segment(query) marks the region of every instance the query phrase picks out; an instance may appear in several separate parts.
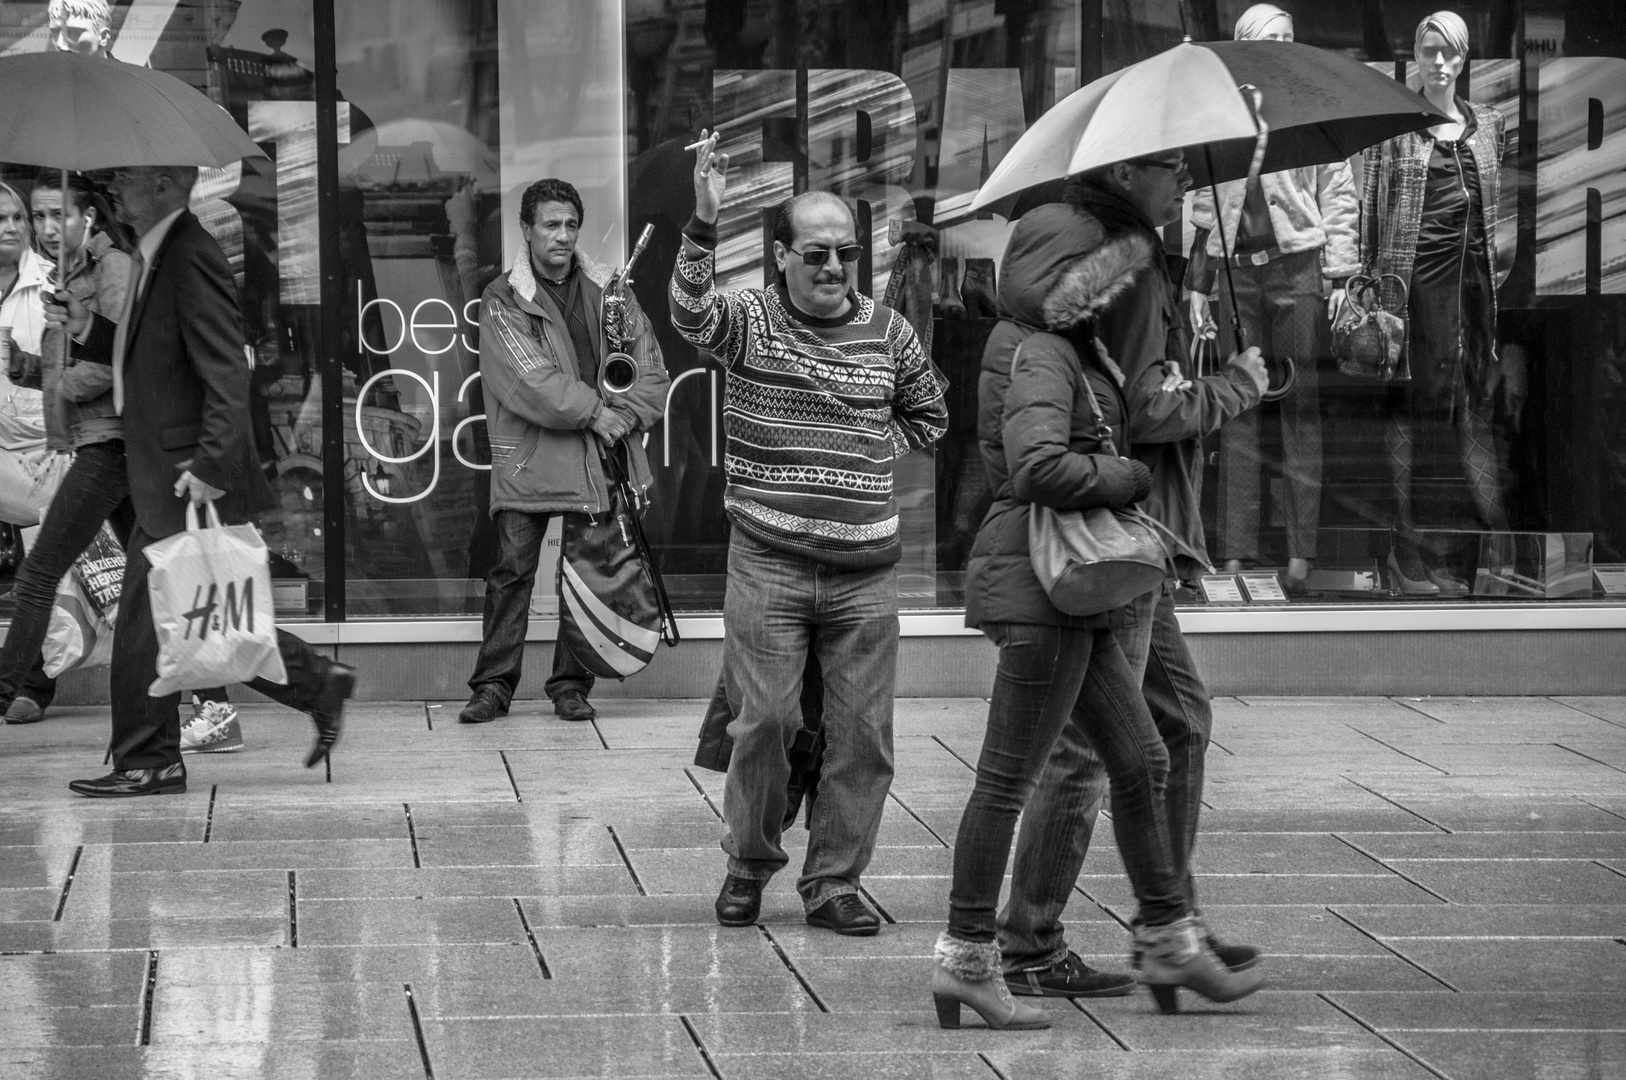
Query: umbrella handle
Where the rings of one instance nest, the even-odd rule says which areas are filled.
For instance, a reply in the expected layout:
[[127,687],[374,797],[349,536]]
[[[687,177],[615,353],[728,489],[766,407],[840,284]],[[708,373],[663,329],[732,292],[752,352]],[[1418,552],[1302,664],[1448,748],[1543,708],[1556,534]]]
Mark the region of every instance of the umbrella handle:
[[[1236,298],[1230,244],[1225,234],[1223,211],[1216,184],[1213,180],[1214,168],[1209,144],[1204,143],[1204,151],[1211,183],[1216,225],[1220,232],[1221,248],[1227,289],[1230,295],[1231,320],[1237,351],[1243,351],[1246,345]],[[1256,143],[1246,183],[1249,188],[1259,179],[1268,143],[1269,127],[1262,114],[1262,92],[1253,84],[1243,84],[1239,88],[1248,104],[1257,128]],[[1291,372],[1282,392],[1291,387],[1292,377]]]

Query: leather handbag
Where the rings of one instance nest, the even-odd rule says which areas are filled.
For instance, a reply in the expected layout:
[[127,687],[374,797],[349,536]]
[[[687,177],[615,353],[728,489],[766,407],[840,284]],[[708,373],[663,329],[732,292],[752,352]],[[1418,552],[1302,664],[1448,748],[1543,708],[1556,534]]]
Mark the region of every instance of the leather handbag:
[[[1332,326],[1332,349],[1339,371],[1345,375],[1388,382],[1406,381],[1411,378],[1406,350],[1408,323],[1404,314],[1407,302],[1407,284],[1394,273],[1374,276],[1356,275],[1347,282],[1347,297]],[[1388,310],[1378,297],[1384,281],[1392,281],[1398,290],[1397,311]]]
[[[1057,609],[1069,615],[1090,616],[1113,610],[1160,586],[1169,572],[1169,554],[1160,534],[1168,531],[1142,510],[1099,507],[1081,511],[1064,511],[1034,503],[1030,505],[1028,538],[1030,558],[1036,577]],[[1103,455],[1118,456],[1110,428],[1105,422],[1092,390],[1085,389],[1095,423],[1095,434]],[[1013,373],[1022,349],[1019,345],[1012,362]]]
[[623,679],[642,670],[650,662],[660,641],[674,647],[680,639],[660,571],[647,544],[639,518],[643,504],[627,480],[614,447],[602,456],[610,490],[610,511],[595,515],[568,513],[563,516],[558,581],[560,604],[559,641],[595,676]]

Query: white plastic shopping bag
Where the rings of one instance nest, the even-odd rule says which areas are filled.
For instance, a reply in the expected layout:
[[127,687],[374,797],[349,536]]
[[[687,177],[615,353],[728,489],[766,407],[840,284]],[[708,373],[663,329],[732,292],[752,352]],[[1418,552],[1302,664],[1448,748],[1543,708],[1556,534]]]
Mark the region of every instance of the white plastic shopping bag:
[[111,660],[113,633],[112,625],[88,596],[75,570],[70,570],[59,584],[42,647],[45,673],[54,679],[71,670],[108,664]]
[[192,687],[221,685],[261,677],[279,685],[288,681],[278,649],[266,544],[253,525],[223,526],[212,502],[207,505],[208,528],[199,528],[195,503],[186,507],[186,530],[147,546],[144,552],[150,564],[148,583],[154,625],[159,644],[157,676],[148,693],[160,697]]

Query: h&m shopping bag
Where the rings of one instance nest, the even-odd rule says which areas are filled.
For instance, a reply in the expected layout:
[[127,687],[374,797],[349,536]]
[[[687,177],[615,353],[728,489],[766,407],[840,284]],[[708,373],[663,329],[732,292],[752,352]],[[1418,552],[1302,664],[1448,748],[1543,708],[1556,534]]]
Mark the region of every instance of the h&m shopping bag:
[[278,650],[266,544],[252,525],[223,526],[212,502],[207,504],[207,528],[199,528],[196,504],[187,504],[184,531],[149,545],[144,551],[150,565],[148,580],[153,621],[159,644],[157,675],[148,692],[155,697],[198,686],[215,686],[262,677],[280,685],[288,679]]

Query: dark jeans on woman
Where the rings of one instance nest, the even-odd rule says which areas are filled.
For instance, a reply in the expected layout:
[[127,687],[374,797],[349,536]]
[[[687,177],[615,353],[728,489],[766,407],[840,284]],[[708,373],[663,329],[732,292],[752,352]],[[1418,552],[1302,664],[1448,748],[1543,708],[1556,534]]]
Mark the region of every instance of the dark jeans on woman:
[[[1081,730],[1069,724],[1058,740],[1027,809],[1017,841],[1011,893],[999,920],[999,941],[1007,971],[1046,967],[1065,957],[1068,950],[1061,918],[1084,864],[1099,808],[1109,784],[1106,767]],[[1166,587],[1145,594],[1130,605],[1134,624],[1115,633],[1168,754],[1169,774],[1164,797],[1172,850],[1187,907],[1196,911],[1197,899],[1190,861],[1201,812],[1205,757],[1212,725],[1211,703],[1178,624],[1171,592]]]
[[[53,499],[39,532],[15,578],[15,610],[0,653],[0,703],[8,703],[20,693],[45,708],[54,700],[56,680],[45,674],[41,648],[47,632],[59,581],[95,538],[104,521],[110,522],[121,545],[128,546],[135,519],[126,498],[128,487],[123,443],[112,441],[79,448]],[[227,701],[222,687],[197,692],[202,700]]]
[[[1179,864],[1174,860],[1165,798],[1170,758],[1114,631],[1059,628],[1045,625],[989,623],[982,628],[999,649],[1000,657],[974,790],[961,819],[955,847],[949,926],[951,936],[974,942],[994,942],[998,898],[1015,827],[1064,730],[1089,742],[1110,776],[1114,831],[1123,863],[1138,902],[1140,919],[1149,925],[1165,925],[1187,913]],[[1037,828],[1050,828],[1030,809],[1024,821]]]
[[[482,624],[482,641],[474,674],[468,684],[476,694],[485,689],[497,694],[505,709],[512,700],[521,677],[531,601],[544,538],[552,514],[500,510],[494,515],[499,549],[498,560],[487,575]],[[544,686],[546,696],[556,701],[563,693],[573,690],[587,696],[594,685],[594,677],[562,642],[555,643],[552,674]]]

